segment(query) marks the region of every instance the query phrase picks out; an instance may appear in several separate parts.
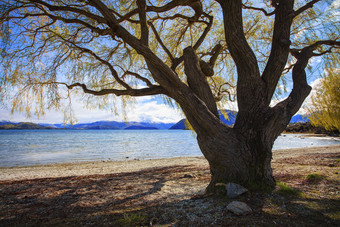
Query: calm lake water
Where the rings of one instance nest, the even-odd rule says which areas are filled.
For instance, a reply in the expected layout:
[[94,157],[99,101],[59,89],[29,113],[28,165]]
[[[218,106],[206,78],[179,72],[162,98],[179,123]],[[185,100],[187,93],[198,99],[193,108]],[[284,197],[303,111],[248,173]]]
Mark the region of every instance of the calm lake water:
[[[196,141],[195,135],[192,131],[178,130],[138,130],[134,131],[130,130],[0,130],[0,167],[21,166],[57,163],[102,160],[117,160],[150,159],[189,156],[202,156]],[[288,134],[279,137],[274,144],[274,150],[280,149],[301,147],[322,146],[336,144],[340,144],[340,139],[336,139],[328,137],[304,137],[301,135]]]

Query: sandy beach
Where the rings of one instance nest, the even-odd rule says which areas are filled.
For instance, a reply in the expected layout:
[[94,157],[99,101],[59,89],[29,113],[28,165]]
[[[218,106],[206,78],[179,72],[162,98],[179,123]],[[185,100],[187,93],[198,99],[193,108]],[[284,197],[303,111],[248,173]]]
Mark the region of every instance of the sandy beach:
[[[208,163],[204,157],[179,157],[177,158],[141,160],[143,161],[136,160],[124,161],[98,161],[90,162],[68,163],[21,167],[0,167],[0,181],[9,180],[22,180],[29,179],[48,178],[92,175],[105,174],[122,173],[133,172],[155,168],[175,166],[186,166],[190,165],[208,168]],[[340,153],[340,145],[335,145],[331,146],[302,148],[277,150],[273,152],[273,162],[280,159],[288,158],[292,158],[300,156],[307,156],[312,154],[333,153]]]
[[340,166],[340,145],[331,146],[280,150],[274,151],[272,164],[274,176],[278,183],[276,189],[270,193],[249,192],[237,199],[249,205],[253,212],[245,216],[238,216],[228,211],[226,206],[232,201],[226,197],[200,197],[210,179],[210,171],[206,160],[202,157],[188,157],[152,160],[136,161],[71,163],[23,167],[0,168],[0,226],[217,226],[340,226],[340,180],[339,176]]

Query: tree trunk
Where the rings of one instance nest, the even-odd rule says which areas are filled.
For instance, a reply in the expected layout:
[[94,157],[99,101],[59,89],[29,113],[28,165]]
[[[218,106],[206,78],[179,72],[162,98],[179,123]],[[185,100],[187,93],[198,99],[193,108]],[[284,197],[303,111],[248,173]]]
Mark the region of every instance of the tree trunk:
[[198,143],[202,152],[209,163],[211,174],[211,181],[207,188],[207,193],[216,192],[216,183],[226,183],[231,182],[240,184],[248,188],[252,188],[271,189],[275,187],[275,181],[272,174],[271,164],[273,139],[264,138],[262,132],[258,131],[253,138],[247,138],[239,134],[236,130],[232,129],[232,132],[228,132],[221,130],[218,136],[211,137],[210,135],[198,134]]

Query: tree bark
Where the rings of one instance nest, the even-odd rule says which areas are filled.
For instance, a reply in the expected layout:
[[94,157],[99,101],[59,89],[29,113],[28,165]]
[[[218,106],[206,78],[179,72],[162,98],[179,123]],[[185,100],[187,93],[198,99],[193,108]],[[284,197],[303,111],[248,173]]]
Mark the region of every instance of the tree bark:
[[265,137],[266,133],[259,130],[254,133],[252,138],[247,138],[239,133],[235,129],[227,130],[222,129],[218,135],[213,137],[206,134],[198,134],[197,138],[200,149],[209,163],[211,174],[211,181],[207,188],[207,193],[216,192],[216,183],[226,183],[230,182],[237,183],[249,188],[255,188],[253,187],[272,189],[275,187],[275,181],[272,174],[271,164],[272,154],[273,137]]

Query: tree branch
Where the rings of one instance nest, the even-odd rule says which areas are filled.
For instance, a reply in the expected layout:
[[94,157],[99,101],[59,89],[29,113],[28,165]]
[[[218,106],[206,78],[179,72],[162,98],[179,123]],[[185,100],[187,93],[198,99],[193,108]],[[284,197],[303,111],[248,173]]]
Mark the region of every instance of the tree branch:
[[249,109],[259,106],[259,103],[263,96],[263,88],[264,84],[262,83],[256,57],[253,51],[247,41],[243,30],[242,9],[242,0],[218,0],[221,6],[223,11],[224,29],[226,42],[230,53],[236,65],[238,77],[237,80],[237,94],[238,104],[240,112],[248,112]]
[[207,81],[205,76],[200,67],[200,62],[198,56],[197,56],[193,47],[188,47],[184,49],[183,57],[184,55],[184,67],[185,73],[187,77],[187,81],[189,86],[200,99],[205,102],[205,103],[211,112],[217,116],[218,116],[217,106],[209,85]]
[[274,93],[278,82],[280,78],[286,64],[288,57],[289,53],[290,39],[290,29],[293,21],[293,17],[291,15],[293,11],[294,0],[279,1],[281,2],[276,7],[276,11],[275,18],[273,35],[271,51],[267,64],[262,75],[262,78],[266,85],[266,100],[267,104],[269,104]]
[[285,115],[288,120],[298,111],[306,97],[307,97],[311,90],[311,87],[308,85],[306,75],[305,68],[307,67],[309,59],[313,57],[313,56],[317,56],[313,51],[321,45],[340,46],[340,41],[328,40],[321,40],[299,50],[295,49],[290,51],[297,60],[293,68],[292,76],[293,80],[293,87],[292,91],[288,97],[284,100],[276,105],[273,109],[275,110],[279,110]]
[[152,30],[153,30],[153,34],[154,33],[157,40],[163,49],[167,54],[171,60],[172,61],[174,61],[174,58],[172,54],[169,50],[165,45],[161,39],[156,29],[152,23],[150,22],[148,23]]
[[153,95],[166,94],[166,91],[160,86],[155,86],[147,88],[137,89],[117,90],[119,89],[103,89],[99,91],[92,90],[87,88],[88,87],[84,84],[78,83],[73,83],[75,84],[68,85],[64,83],[59,83],[57,84],[62,84],[66,86],[69,89],[73,89],[74,87],[78,87],[82,88],[83,92],[89,94],[91,94],[97,96],[101,96],[111,94],[113,94],[117,96],[127,95],[132,96],[148,96]]
[[264,13],[264,15],[269,16],[273,15],[275,14],[275,10],[269,13],[264,9],[263,8],[259,8],[245,5],[246,4],[242,4],[242,8],[244,9],[248,9],[260,11]]
[[[192,6],[193,9],[195,10],[195,15],[200,11],[196,8],[198,7],[193,6],[192,5],[196,2],[200,2],[197,0],[174,0],[168,3],[163,6],[158,7],[154,6],[147,6],[146,8],[146,12],[154,12],[159,13],[166,12],[176,7],[180,6]],[[116,21],[119,23],[120,23],[125,20],[126,20],[135,15],[138,14],[138,9],[134,9],[123,16]],[[188,19],[190,18],[185,18]]]
[[[207,26],[200,37],[194,45],[193,47],[195,51],[196,50],[197,50],[203,42],[205,39],[210,30],[213,23],[213,17],[208,14],[204,13],[205,16],[209,18],[209,22],[208,22]],[[182,55],[181,57],[177,58],[174,59],[172,64],[171,69],[174,70],[178,67],[178,65],[182,63],[184,59]],[[217,56],[216,57],[217,59]]]
[[[61,21],[67,24],[79,24],[84,26],[88,28],[92,31],[98,33],[96,34],[104,35],[108,33],[109,32],[105,29],[102,29],[95,27],[92,25],[83,21],[83,20],[72,18],[73,19],[66,18],[59,16],[54,15],[47,12],[48,11],[43,10],[44,14],[40,16],[46,16],[52,19],[52,20],[56,20]],[[30,16],[30,14],[27,15]]]
[[120,79],[117,72],[111,64],[107,61],[98,56],[98,55],[91,50],[87,48],[81,47],[77,45],[73,42],[62,37],[57,34],[54,35],[56,35],[62,40],[67,43],[71,45],[82,52],[87,53],[94,57],[94,58],[108,67],[116,81],[120,84],[125,88],[127,89],[131,89],[131,87],[126,83],[122,80]]
[[217,44],[213,49],[211,52],[212,52],[212,55],[209,61],[209,65],[213,67],[214,66],[217,59],[219,55],[222,50],[222,46],[221,44]]
[[105,19],[99,16],[86,11],[82,10],[81,9],[68,6],[59,6],[51,5],[43,1],[39,0],[28,0],[33,3],[37,3],[42,5],[46,7],[51,11],[59,11],[63,12],[65,11],[72,12],[78,14],[83,15],[87,17],[95,20],[99,23],[105,23]]
[[135,37],[118,23],[117,20],[110,9],[100,0],[91,0],[96,9],[100,11],[103,16],[107,19],[107,23],[111,29],[111,35],[120,37],[123,40],[133,48],[140,54],[144,57],[155,80],[157,82],[162,86],[170,89],[182,83],[175,72],[172,70],[160,59],[145,45],[142,44],[140,40]]
[[141,29],[141,37],[140,39],[142,44],[148,46],[149,38],[149,32],[147,24],[146,15],[146,1],[144,0],[137,0],[139,18]]
[[224,19],[225,33],[226,42],[231,55],[235,62],[239,72],[239,77],[255,77],[255,78],[259,76],[259,71],[256,57],[254,53],[247,42],[243,31],[242,10],[242,0],[218,0],[222,7]]
[[213,17],[207,14],[205,14],[209,19],[209,24],[208,22],[207,26],[200,37],[194,45],[193,47],[195,51],[196,50],[198,49],[205,39],[207,35],[211,29],[213,22]]
[[129,75],[131,75],[140,80],[146,83],[146,85],[148,85],[150,87],[156,86],[152,84],[147,78],[143,77],[139,74],[134,72],[128,71],[124,72]]
[[315,3],[319,2],[321,0],[312,0],[312,1],[308,3],[302,7],[295,11],[294,12],[293,18],[294,17],[295,17],[302,13],[308,9],[313,7]]

